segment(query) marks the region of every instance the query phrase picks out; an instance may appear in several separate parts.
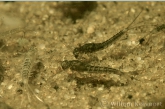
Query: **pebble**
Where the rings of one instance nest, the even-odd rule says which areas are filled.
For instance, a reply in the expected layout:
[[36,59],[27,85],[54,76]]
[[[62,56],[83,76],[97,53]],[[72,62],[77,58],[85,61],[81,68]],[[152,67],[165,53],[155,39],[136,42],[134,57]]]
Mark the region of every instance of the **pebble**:
[[89,26],[87,29],[87,33],[90,34],[94,32],[95,30],[94,26]]

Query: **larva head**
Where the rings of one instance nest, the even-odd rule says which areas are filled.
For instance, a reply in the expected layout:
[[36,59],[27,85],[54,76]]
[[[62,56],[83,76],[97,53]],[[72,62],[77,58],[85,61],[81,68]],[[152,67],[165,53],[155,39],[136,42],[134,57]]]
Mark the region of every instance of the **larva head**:
[[73,53],[76,59],[77,57],[78,59],[79,53],[79,49],[77,48],[75,48],[73,52]]
[[62,61],[61,64],[62,69],[64,70],[70,67],[70,65],[69,61],[65,60],[66,61]]

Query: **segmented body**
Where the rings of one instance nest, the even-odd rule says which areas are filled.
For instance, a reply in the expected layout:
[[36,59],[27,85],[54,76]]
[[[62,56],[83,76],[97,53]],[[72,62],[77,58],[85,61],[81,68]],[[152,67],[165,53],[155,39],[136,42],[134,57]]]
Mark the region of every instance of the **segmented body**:
[[22,69],[22,74],[21,72],[22,76],[22,81],[24,84],[28,84],[28,80],[30,76],[31,68],[31,60],[28,56],[28,58],[25,58],[24,63]]
[[75,48],[73,52],[73,53],[76,59],[77,58],[79,57],[79,54],[84,54],[82,53],[88,54],[86,53],[91,53],[104,49],[110,45],[112,44],[112,42],[116,41],[118,39],[127,32],[130,28],[130,27],[133,23],[138,17],[142,11],[139,13],[139,14],[132,22],[127,28],[122,30],[118,33],[114,35],[114,36],[107,40],[101,43],[88,43],[81,46]]
[[115,73],[121,75],[122,75],[122,72],[116,69],[115,69],[108,67],[94,66],[90,65],[80,61],[76,60],[70,60],[72,61],[64,60],[66,61],[62,61],[61,65],[63,69],[65,69],[69,68],[74,71],[78,71],[82,72],[83,71],[92,72],[96,73],[94,72],[100,72]]
[[25,58],[23,63],[22,70],[21,75],[22,73],[22,81],[24,84],[28,84],[29,77],[31,76],[31,72],[32,66],[34,62],[35,54],[35,49],[34,48],[30,48],[30,50],[25,54]]

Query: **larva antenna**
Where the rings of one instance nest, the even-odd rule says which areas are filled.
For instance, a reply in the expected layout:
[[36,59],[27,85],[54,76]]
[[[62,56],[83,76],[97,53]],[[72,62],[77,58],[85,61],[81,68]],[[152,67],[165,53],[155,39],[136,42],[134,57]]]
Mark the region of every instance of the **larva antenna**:
[[135,18],[128,26],[126,29],[129,29],[132,24],[133,24],[143,11],[143,8],[141,11]]

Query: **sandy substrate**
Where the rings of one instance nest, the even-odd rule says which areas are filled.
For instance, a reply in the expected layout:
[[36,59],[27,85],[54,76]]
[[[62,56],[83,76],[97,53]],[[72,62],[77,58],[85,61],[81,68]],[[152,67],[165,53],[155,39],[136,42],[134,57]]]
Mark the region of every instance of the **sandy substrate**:
[[[151,109],[165,109],[165,59],[164,55],[165,51],[165,33],[163,30],[157,31],[151,31],[155,28],[165,23],[165,11],[165,2],[96,2],[88,3],[54,2],[0,2],[0,85],[0,109]],[[91,54],[85,55],[86,59],[95,58],[91,63],[85,63],[95,66],[101,66],[114,68],[126,73],[127,76],[120,76],[116,74],[101,72],[94,73],[73,71],[69,69],[62,70],[60,62],[66,60],[75,60],[73,53],[74,48],[84,44],[93,42],[98,43],[102,42],[110,38],[121,30],[127,27],[141,11],[143,10],[141,14],[131,26],[136,28],[131,29],[124,35],[107,48]],[[31,72],[28,83],[32,90],[29,89],[26,84],[22,84],[22,77],[21,73],[26,71]]]

